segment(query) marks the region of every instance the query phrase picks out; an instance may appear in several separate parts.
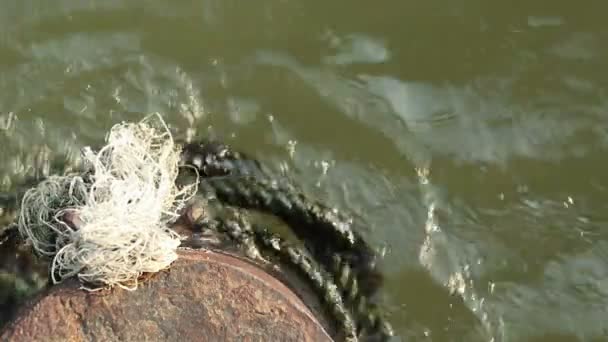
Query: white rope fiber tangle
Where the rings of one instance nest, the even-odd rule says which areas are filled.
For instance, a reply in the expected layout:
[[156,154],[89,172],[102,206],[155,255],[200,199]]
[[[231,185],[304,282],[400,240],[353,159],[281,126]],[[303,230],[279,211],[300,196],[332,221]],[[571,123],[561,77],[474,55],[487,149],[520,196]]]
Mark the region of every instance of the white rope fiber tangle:
[[84,154],[85,161],[92,171],[91,175],[52,176],[27,192],[23,198],[18,223],[20,232],[31,241],[33,248],[39,253],[53,258],[51,266],[52,279],[55,283],[75,275],[85,284],[87,289],[94,290],[109,286],[118,286],[128,289],[137,289],[137,278],[146,272],[157,272],[169,266],[177,257],[176,250],[180,243],[179,235],[167,226],[178,217],[181,210],[196,191],[196,183],[177,188],[176,182],[180,152],[160,115],[154,114],[137,123],[122,123],[114,126],[106,138],[107,144],[96,153],[87,148]]

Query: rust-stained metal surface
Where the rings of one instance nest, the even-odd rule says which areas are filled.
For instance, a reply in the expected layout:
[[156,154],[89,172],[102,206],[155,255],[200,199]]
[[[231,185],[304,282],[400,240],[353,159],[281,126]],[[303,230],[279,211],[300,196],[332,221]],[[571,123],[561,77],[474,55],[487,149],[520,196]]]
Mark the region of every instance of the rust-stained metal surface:
[[23,308],[15,320],[5,328],[0,337],[2,341],[223,341],[332,341],[325,330],[302,301],[285,285],[255,265],[226,254],[207,251],[180,251],[180,258],[167,270],[154,275],[133,292],[119,289],[90,293],[79,289],[79,283],[73,279],[50,289]]

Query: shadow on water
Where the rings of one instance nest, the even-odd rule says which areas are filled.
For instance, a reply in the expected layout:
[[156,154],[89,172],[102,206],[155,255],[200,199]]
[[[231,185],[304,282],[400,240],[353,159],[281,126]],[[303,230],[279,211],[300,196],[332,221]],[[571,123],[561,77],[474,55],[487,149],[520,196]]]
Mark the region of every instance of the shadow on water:
[[384,294],[401,339],[444,341],[598,341],[608,337],[608,254],[607,215],[608,127],[607,84],[602,72],[607,68],[608,48],[602,43],[608,36],[603,16],[606,5],[584,6],[570,2],[512,2],[499,5],[473,0],[449,3],[438,1],[389,1],[380,6],[361,1],[313,1],[251,2],[234,1],[61,1],[23,1],[0,5],[0,98],[1,184],[6,191],[28,174],[52,172],[49,160],[65,154],[68,163],[76,162],[81,146],[100,143],[111,124],[123,120],[136,120],[144,113],[161,112],[181,136],[216,135],[279,169],[289,169],[308,191],[360,216],[368,228],[364,233],[388,251],[384,265],[389,278]]

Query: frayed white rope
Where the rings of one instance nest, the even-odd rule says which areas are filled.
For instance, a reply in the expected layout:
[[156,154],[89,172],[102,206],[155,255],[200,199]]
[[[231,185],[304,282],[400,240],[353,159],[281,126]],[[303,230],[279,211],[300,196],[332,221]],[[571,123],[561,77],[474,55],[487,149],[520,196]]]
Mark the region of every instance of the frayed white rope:
[[[169,266],[177,257],[176,250],[180,243],[178,234],[169,229],[167,225],[178,217],[180,211],[196,191],[196,182],[178,189],[176,182],[180,152],[160,115],[154,114],[137,123],[123,123],[114,126],[106,138],[107,144],[97,153],[87,149],[83,158],[92,168],[91,181],[86,181],[79,176],[53,176],[27,192],[23,198],[18,224],[20,232],[30,239],[35,250],[42,254],[53,257],[51,272],[54,283],[75,275],[82,281],[93,286],[87,289],[93,290],[105,286],[118,286],[129,289],[137,288],[137,278],[143,273],[159,271]],[[77,227],[66,221],[66,217],[77,218]]]

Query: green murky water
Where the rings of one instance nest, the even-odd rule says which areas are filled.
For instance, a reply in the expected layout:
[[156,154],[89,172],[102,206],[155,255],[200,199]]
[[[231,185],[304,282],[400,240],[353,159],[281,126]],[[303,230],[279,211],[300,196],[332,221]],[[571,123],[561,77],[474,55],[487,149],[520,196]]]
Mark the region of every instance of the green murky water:
[[463,341],[608,341],[608,157],[608,58],[606,4],[600,1],[515,1],[491,2],[478,0],[450,1],[243,1],[229,0],[167,1],[23,0],[0,1],[0,183],[7,189],[25,174],[47,169],[49,158],[60,153],[75,157],[82,146],[100,143],[109,127],[120,120],[137,120],[145,113],[160,112],[182,136],[213,134],[279,168],[289,168],[308,191],[361,215],[368,221],[368,235],[378,244],[387,244],[388,252],[384,267],[389,279],[385,294],[400,340]]

